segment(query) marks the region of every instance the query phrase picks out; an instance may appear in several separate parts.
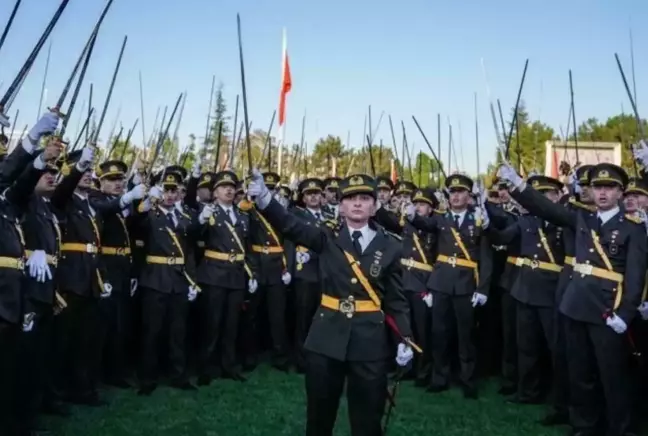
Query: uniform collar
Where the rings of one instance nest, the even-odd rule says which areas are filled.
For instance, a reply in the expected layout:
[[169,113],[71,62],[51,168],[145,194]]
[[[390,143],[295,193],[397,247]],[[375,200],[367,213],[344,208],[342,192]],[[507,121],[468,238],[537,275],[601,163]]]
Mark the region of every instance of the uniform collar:
[[616,214],[620,212],[620,208],[621,207],[617,206],[615,208],[605,211],[600,211],[600,209],[597,213],[597,216],[602,222],[604,224],[607,222],[616,215]]

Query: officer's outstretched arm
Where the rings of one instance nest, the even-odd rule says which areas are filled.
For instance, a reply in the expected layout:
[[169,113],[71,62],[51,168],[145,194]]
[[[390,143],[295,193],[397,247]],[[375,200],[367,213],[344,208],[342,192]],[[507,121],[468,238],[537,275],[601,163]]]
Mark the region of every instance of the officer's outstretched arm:
[[492,243],[498,245],[509,245],[513,243],[520,235],[521,230],[518,222],[514,222],[514,223],[501,230],[492,226],[488,230],[489,237]]
[[76,188],[84,173],[84,171],[79,170],[76,165],[72,167],[70,174],[64,177],[55,189],[51,197],[50,202],[58,211],[64,211],[72,197]]
[[321,253],[326,245],[327,232],[315,226],[306,224],[300,219],[293,214],[289,212],[274,199],[262,210],[258,210],[269,222],[272,226],[280,232],[285,238],[290,240],[297,245],[301,245],[317,253]]
[[438,225],[440,217],[444,217],[441,215],[433,214],[432,216],[426,217],[415,215],[410,222],[415,228],[427,232],[436,232],[440,226]]
[[543,195],[530,187],[523,185],[522,190],[516,189],[511,191],[512,197],[533,215],[541,218],[555,225],[562,227],[567,227],[575,229],[577,221],[577,213],[569,209],[558,203],[554,203],[548,199]]
[[392,212],[387,210],[383,207],[379,207],[376,212],[375,217],[376,222],[382,226],[389,231],[397,234],[401,234],[403,228],[400,224],[399,220],[396,214]]
[[621,301],[616,313],[620,317],[629,325],[636,313],[636,309],[641,302],[643,290],[645,285],[647,263],[646,253],[648,249],[648,240],[645,229],[644,224],[626,223],[633,226],[627,240],[627,252],[623,288],[624,288]]

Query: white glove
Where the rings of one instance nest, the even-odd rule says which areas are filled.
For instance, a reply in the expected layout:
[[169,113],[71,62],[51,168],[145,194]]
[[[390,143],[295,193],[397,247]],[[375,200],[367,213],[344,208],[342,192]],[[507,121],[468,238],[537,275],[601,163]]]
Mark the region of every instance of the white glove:
[[638,310],[643,321],[644,320],[648,320],[648,302],[644,302],[639,305]]
[[102,292],[100,294],[100,298],[104,299],[110,297],[112,292],[112,285],[108,283],[104,283]]
[[248,291],[250,294],[254,294],[257,291],[258,287],[258,283],[256,279],[249,279],[248,284]]
[[275,199],[282,207],[287,208],[289,204],[289,200],[278,193],[274,196]]
[[198,293],[198,289],[196,286],[192,285],[190,287],[189,285],[188,300],[188,301],[193,302],[196,298]]
[[46,135],[51,134],[56,131],[60,119],[59,115],[55,112],[46,112],[30,130],[28,134],[29,138],[34,142],[38,142],[42,137]]
[[309,262],[310,258],[311,258],[309,253],[307,252],[297,252],[296,255],[296,261],[301,264],[305,264]]
[[132,298],[135,294],[138,287],[138,279],[134,278],[131,278],[130,281],[130,294]]
[[407,365],[411,361],[413,357],[413,351],[410,346],[403,343],[398,344],[397,352],[396,361],[399,366],[403,367]]
[[285,285],[289,285],[291,281],[291,274],[288,272],[284,272],[282,275],[282,280]]
[[133,176],[131,182],[132,180],[133,185],[136,186],[142,184],[142,178],[138,172],[136,172]]
[[52,279],[51,271],[47,262],[47,256],[44,250],[36,250],[31,253],[25,265],[29,267],[29,273],[30,277],[35,278],[38,282],[43,283],[48,280]]
[[416,215],[416,208],[412,203],[408,203],[403,209],[404,213],[408,220],[413,220]]
[[83,148],[80,159],[77,164],[77,169],[80,171],[86,171],[90,168],[94,158],[95,152],[95,147],[88,145]]
[[200,163],[201,162],[197,161],[192,165],[191,172],[192,178],[200,178],[201,174],[201,170]]
[[160,187],[156,186],[154,186],[149,189],[148,194],[149,198],[154,198],[160,200],[163,198],[163,191]]
[[498,177],[510,183],[517,188],[523,183],[523,180],[512,167],[507,163],[503,163],[500,167],[497,174]]
[[130,204],[135,200],[139,200],[145,197],[147,189],[144,184],[139,184],[129,191],[124,194],[121,199],[120,203],[122,208]]
[[478,207],[475,209],[474,216],[476,221],[481,221],[481,227],[484,229],[488,228],[490,222],[488,212],[484,209],[486,208]]
[[627,325],[624,320],[619,317],[613,313],[612,315],[606,318],[606,324],[611,328],[618,334],[623,334],[627,329]]
[[471,301],[473,307],[485,305],[488,299],[489,298],[485,295],[477,292],[475,292],[472,297]]
[[34,326],[35,312],[25,313],[23,320],[22,332],[31,332]]
[[642,165],[646,166],[648,163],[648,144],[643,140],[639,140],[641,141],[633,146],[633,154],[635,159],[639,161]]
[[206,204],[203,208],[198,218],[200,224],[203,224],[207,223],[214,213],[215,209],[215,206],[211,204]]
[[422,299],[424,301],[428,308],[431,308],[433,305],[433,297],[432,293],[429,292],[423,295]]
[[264,209],[269,204],[271,200],[271,196],[269,191],[264,182],[263,175],[259,170],[255,168],[252,172],[252,177],[250,182],[248,186],[247,192],[250,197],[254,199],[259,208]]

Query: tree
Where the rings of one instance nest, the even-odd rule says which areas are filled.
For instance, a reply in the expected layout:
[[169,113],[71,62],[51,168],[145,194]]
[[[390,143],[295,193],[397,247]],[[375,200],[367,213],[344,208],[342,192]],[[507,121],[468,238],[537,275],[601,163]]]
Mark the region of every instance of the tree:
[[210,126],[208,136],[205,140],[206,145],[204,154],[202,153],[201,159],[206,159],[210,162],[216,162],[216,153],[219,134],[219,129],[221,129],[221,135],[218,161],[222,163],[223,157],[228,155],[228,147],[231,142],[229,121],[231,117],[227,115],[227,105],[223,95],[224,84],[220,82],[214,96],[213,103],[213,111],[210,117]]

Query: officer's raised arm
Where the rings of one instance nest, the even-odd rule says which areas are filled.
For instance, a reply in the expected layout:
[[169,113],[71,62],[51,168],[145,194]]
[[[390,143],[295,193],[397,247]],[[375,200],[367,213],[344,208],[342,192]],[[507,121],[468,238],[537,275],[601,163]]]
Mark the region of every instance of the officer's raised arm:
[[288,212],[280,203],[273,199],[271,194],[264,182],[263,175],[256,169],[254,169],[251,182],[248,187],[248,195],[255,199],[257,211],[263,215],[273,227],[283,234],[285,238],[290,240],[296,244],[304,246],[315,252],[320,253],[324,248],[326,244],[327,232],[315,226],[308,225],[303,222],[293,214]]
[[533,189],[528,189],[527,185],[511,166],[507,164],[503,164],[498,171],[498,177],[508,182],[515,188],[511,190],[512,197],[533,215],[543,219],[555,225],[563,227],[575,228],[577,220],[577,213],[569,209],[564,207],[560,203],[555,203],[548,199],[542,194]]

